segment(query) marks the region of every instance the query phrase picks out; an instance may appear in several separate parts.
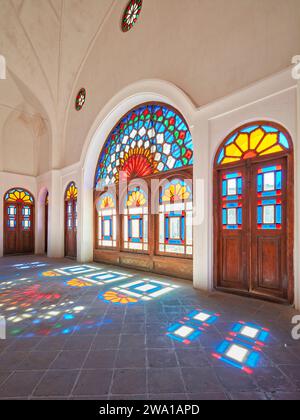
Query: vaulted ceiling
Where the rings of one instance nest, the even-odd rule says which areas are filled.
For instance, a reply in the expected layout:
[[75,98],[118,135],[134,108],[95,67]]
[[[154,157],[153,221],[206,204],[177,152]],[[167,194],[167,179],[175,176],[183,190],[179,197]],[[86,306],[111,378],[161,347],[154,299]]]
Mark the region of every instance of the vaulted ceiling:
[[[12,130],[13,121],[23,122],[24,116],[31,129],[31,136],[40,136],[40,152],[47,163],[34,165],[30,171],[36,173],[74,163],[79,160],[83,142],[96,117],[108,100],[129,84],[142,79],[155,78],[170,81],[182,89],[198,107],[206,104],[285,68],[290,65],[292,56],[300,53],[300,0],[179,0],[144,0],[142,12],[138,24],[128,34],[120,31],[120,21],[128,0],[0,0],[0,53],[6,57],[8,68],[8,80],[0,82],[0,130],[3,146],[7,141],[6,136],[18,136],[18,130]],[[74,110],[74,102],[77,91],[83,86],[88,90],[88,102],[83,112],[79,113]]]

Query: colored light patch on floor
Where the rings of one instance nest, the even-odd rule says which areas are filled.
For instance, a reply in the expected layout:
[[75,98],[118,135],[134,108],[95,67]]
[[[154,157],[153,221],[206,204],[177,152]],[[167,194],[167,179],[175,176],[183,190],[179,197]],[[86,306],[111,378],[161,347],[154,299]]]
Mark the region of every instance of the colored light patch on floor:
[[3,291],[7,291],[12,289],[18,286],[20,286],[20,284],[25,285],[32,284],[33,282],[33,280],[26,278],[20,278],[22,279],[8,281],[2,282],[0,284],[0,292]]
[[268,329],[259,326],[255,324],[250,323],[246,323],[242,321],[238,322],[240,323],[235,324],[229,336],[235,337],[241,341],[245,341],[254,345],[263,347],[269,338],[270,332]]
[[96,271],[100,269],[97,268],[92,266],[86,265],[79,265],[81,266],[63,267],[65,268],[55,269],[54,271],[59,274],[66,276],[82,276]]
[[154,280],[144,279],[132,282],[131,282],[120,287],[116,287],[112,290],[114,290],[132,297],[138,299],[145,301],[149,301],[153,299],[158,298],[171,292],[179,288],[179,286],[164,282]]
[[196,325],[198,324],[204,327],[209,327],[218,321],[220,314],[201,310],[195,310],[186,316],[184,319],[185,320],[195,323]]
[[240,341],[227,338],[219,347],[216,352],[212,354],[213,357],[231,366],[241,370],[249,374],[252,374],[258,363],[261,356],[261,349],[258,347],[252,346]]
[[185,344],[190,344],[195,340],[202,334],[203,330],[201,327],[194,326],[193,324],[185,323],[178,322],[169,328],[168,333],[167,331],[167,336],[177,341],[181,342]]
[[99,272],[98,272],[86,275],[80,277],[81,280],[88,281],[97,285],[101,285],[108,284],[120,281],[129,279],[133,277],[132,275],[120,272],[114,271],[101,271]]
[[92,287],[93,285],[92,283],[84,280],[78,279],[73,279],[66,282],[67,285],[72,287],[79,288]]
[[44,267],[48,266],[48,264],[40,262],[31,262],[33,263],[29,263],[17,264],[13,265],[13,267],[19,270],[26,270],[31,269]]
[[42,276],[45,277],[60,277],[63,275],[61,274],[60,274],[54,271],[50,271],[42,273]]
[[200,337],[201,334],[205,332],[218,320],[220,315],[216,313],[210,312],[203,310],[197,309],[188,314],[175,324],[168,329],[167,336],[170,338],[176,340],[185,344],[191,344],[195,340]]
[[115,304],[122,305],[134,304],[138,302],[138,300],[134,298],[115,291],[110,290],[106,292],[99,295],[99,299],[103,300],[103,301]]

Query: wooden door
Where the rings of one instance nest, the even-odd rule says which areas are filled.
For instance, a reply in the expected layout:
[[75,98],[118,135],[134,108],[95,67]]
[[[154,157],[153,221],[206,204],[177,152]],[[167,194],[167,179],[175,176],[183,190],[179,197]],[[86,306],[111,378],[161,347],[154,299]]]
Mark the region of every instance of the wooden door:
[[216,269],[217,287],[259,296],[285,300],[289,300],[288,245],[288,230],[287,226],[288,214],[288,199],[287,184],[288,176],[287,157],[273,159],[248,160],[237,166],[217,171],[217,180],[219,203],[216,210],[219,215],[215,218],[218,235],[215,256],[217,260]]
[[256,163],[251,166],[250,176],[251,218],[251,266],[250,289],[254,293],[264,294],[284,299],[288,299],[288,276],[287,227],[288,214],[287,197],[287,163],[286,158],[282,158],[260,163]]
[[219,197],[218,216],[218,243],[217,247],[218,263],[217,274],[218,282],[217,287],[228,288],[248,291],[248,287],[247,246],[248,228],[249,229],[247,217],[248,205],[246,198],[247,194],[247,174],[245,166],[243,165],[227,170],[222,170],[218,172],[218,193]]
[[34,206],[28,204],[17,202],[6,202],[4,206],[4,221],[5,225],[4,234],[4,255],[25,254],[34,253]]
[[77,259],[77,199],[72,198],[65,202],[65,256],[67,257]]

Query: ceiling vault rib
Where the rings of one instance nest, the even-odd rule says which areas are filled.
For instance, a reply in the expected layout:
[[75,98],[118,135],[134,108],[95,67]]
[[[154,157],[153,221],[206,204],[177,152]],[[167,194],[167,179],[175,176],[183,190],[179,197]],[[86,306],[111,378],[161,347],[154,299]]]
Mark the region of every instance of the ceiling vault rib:
[[53,5],[52,1],[50,0],[48,0],[48,3],[50,7],[53,11],[54,14],[57,19],[58,24],[60,22],[60,18],[54,6]]
[[34,46],[28,33],[25,28],[15,7],[11,2],[10,5],[21,27],[28,42],[29,43],[35,57],[42,73],[46,82],[49,92],[50,96],[52,100],[53,104],[55,103],[53,93],[51,88],[50,83],[41,63],[41,61],[39,56]]
[[[76,73],[76,75],[72,88],[69,100],[67,109],[70,109],[72,103],[73,97],[73,92],[85,63],[91,52],[104,26],[111,14],[114,8],[117,3],[117,0],[114,0],[112,4],[108,10],[106,14],[102,20],[94,36],[91,41]],[[63,153],[65,150],[65,139],[67,127],[67,123],[68,119],[67,117],[64,122],[63,137]]]
[[61,70],[62,56],[63,50],[62,52],[63,39],[62,39],[64,24],[64,16],[65,4],[65,0],[62,0],[61,3],[60,23],[59,43],[58,65],[57,82],[57,95],[56,112],[58,112],[58,106],[60,98],[60,94],[61,76]]

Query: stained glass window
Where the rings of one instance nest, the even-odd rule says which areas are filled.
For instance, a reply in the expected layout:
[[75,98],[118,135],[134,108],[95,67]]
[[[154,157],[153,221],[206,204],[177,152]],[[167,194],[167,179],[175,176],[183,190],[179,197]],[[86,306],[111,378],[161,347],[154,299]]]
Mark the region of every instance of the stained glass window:
[[78,93],[76,97],[75,106],[76,110],[79,111],[82,109],[86,101],[86,91],[83,87]]
[[129,250],[144,251],[148,251],[148,197],[145,191],[139,188],[134,188],[128,192],[124,205],[123,230],[124,248]]
[[142,0],[130,0],[129,4],[128,5],[125,10],[122,22],[122,28],[123,32],[127,32],[131,29],[133,28],[137,21],[141,12],[142,6]]
[[71,182],[67,188],[65,195],[66,204],[67,230],[72,231],[72,230],[76,231],[78,226],[77,200],[78,196],[78,190],[74,182]]
[[116,201],[112,194],[106,193],[100,197],[97,208],[98,208],[98,245],[101,247],[116,247],[117,241],[117,223],[116,216],[117,218],[116,207]]
[[254,158],[260,156],[264,156],[286,151],[290,150],[290,146],[287,133],[270,123],[264,123],[262,124],[251,124],[234,132],[225,142],[225,144],[219,153],[217,160],[217,164],[220,165],[237,162],[243,160]]
[[66,191],[66,201],[73,200],[77,200],[78,196],[78,190],[74,182],[71,182],[68,187]]
[[172,254],[191,255],[193,254],[193,231],[192,227],[193,221],[193,214],[192,191],[191,186],[185,181],[178,179],[174,179],[163,187],[160,192],[159,225],[159,252]]
[[243,178],[241,172],[234,172],[232,173],[224,174],[222,181],[222,221],[223,229],[230,230],[237,230],[242,228],[243,210],[242,206],[243,184]]
[[17,224],[17,208],[15,205],[11,205],[7,207],[8,222],[7,220],[8,227],[10,230],[14,230],[16,228]]
[[269,230],[278,230],[282,228],[282,168],[281,164],[276,166],[272,166],[259,169],[257,173],[257,221],[258,229]]
[[31,226],[31,207],[27,206],[23,206],[22,211],[22,228],[25,232],[26,231],[30,230]]
[[29,205],[34,203],[34,200],[31,194],[25,190],[21,189],[13,189],[9,191],[8,191],[5,196],[5,201],[10,203],[18,203],[29,204]]
[[191,134],[185,121],[176,111],[166,105],[154,104],[148,104],[139,107],[126,115],[111,133],[102,151],[98,162],[95,182],[96,186],[113,184],[119,181],[119,175],[121,171],[130,179],[140,177],[140,178],[158,173],[193,165],[193,147]]

